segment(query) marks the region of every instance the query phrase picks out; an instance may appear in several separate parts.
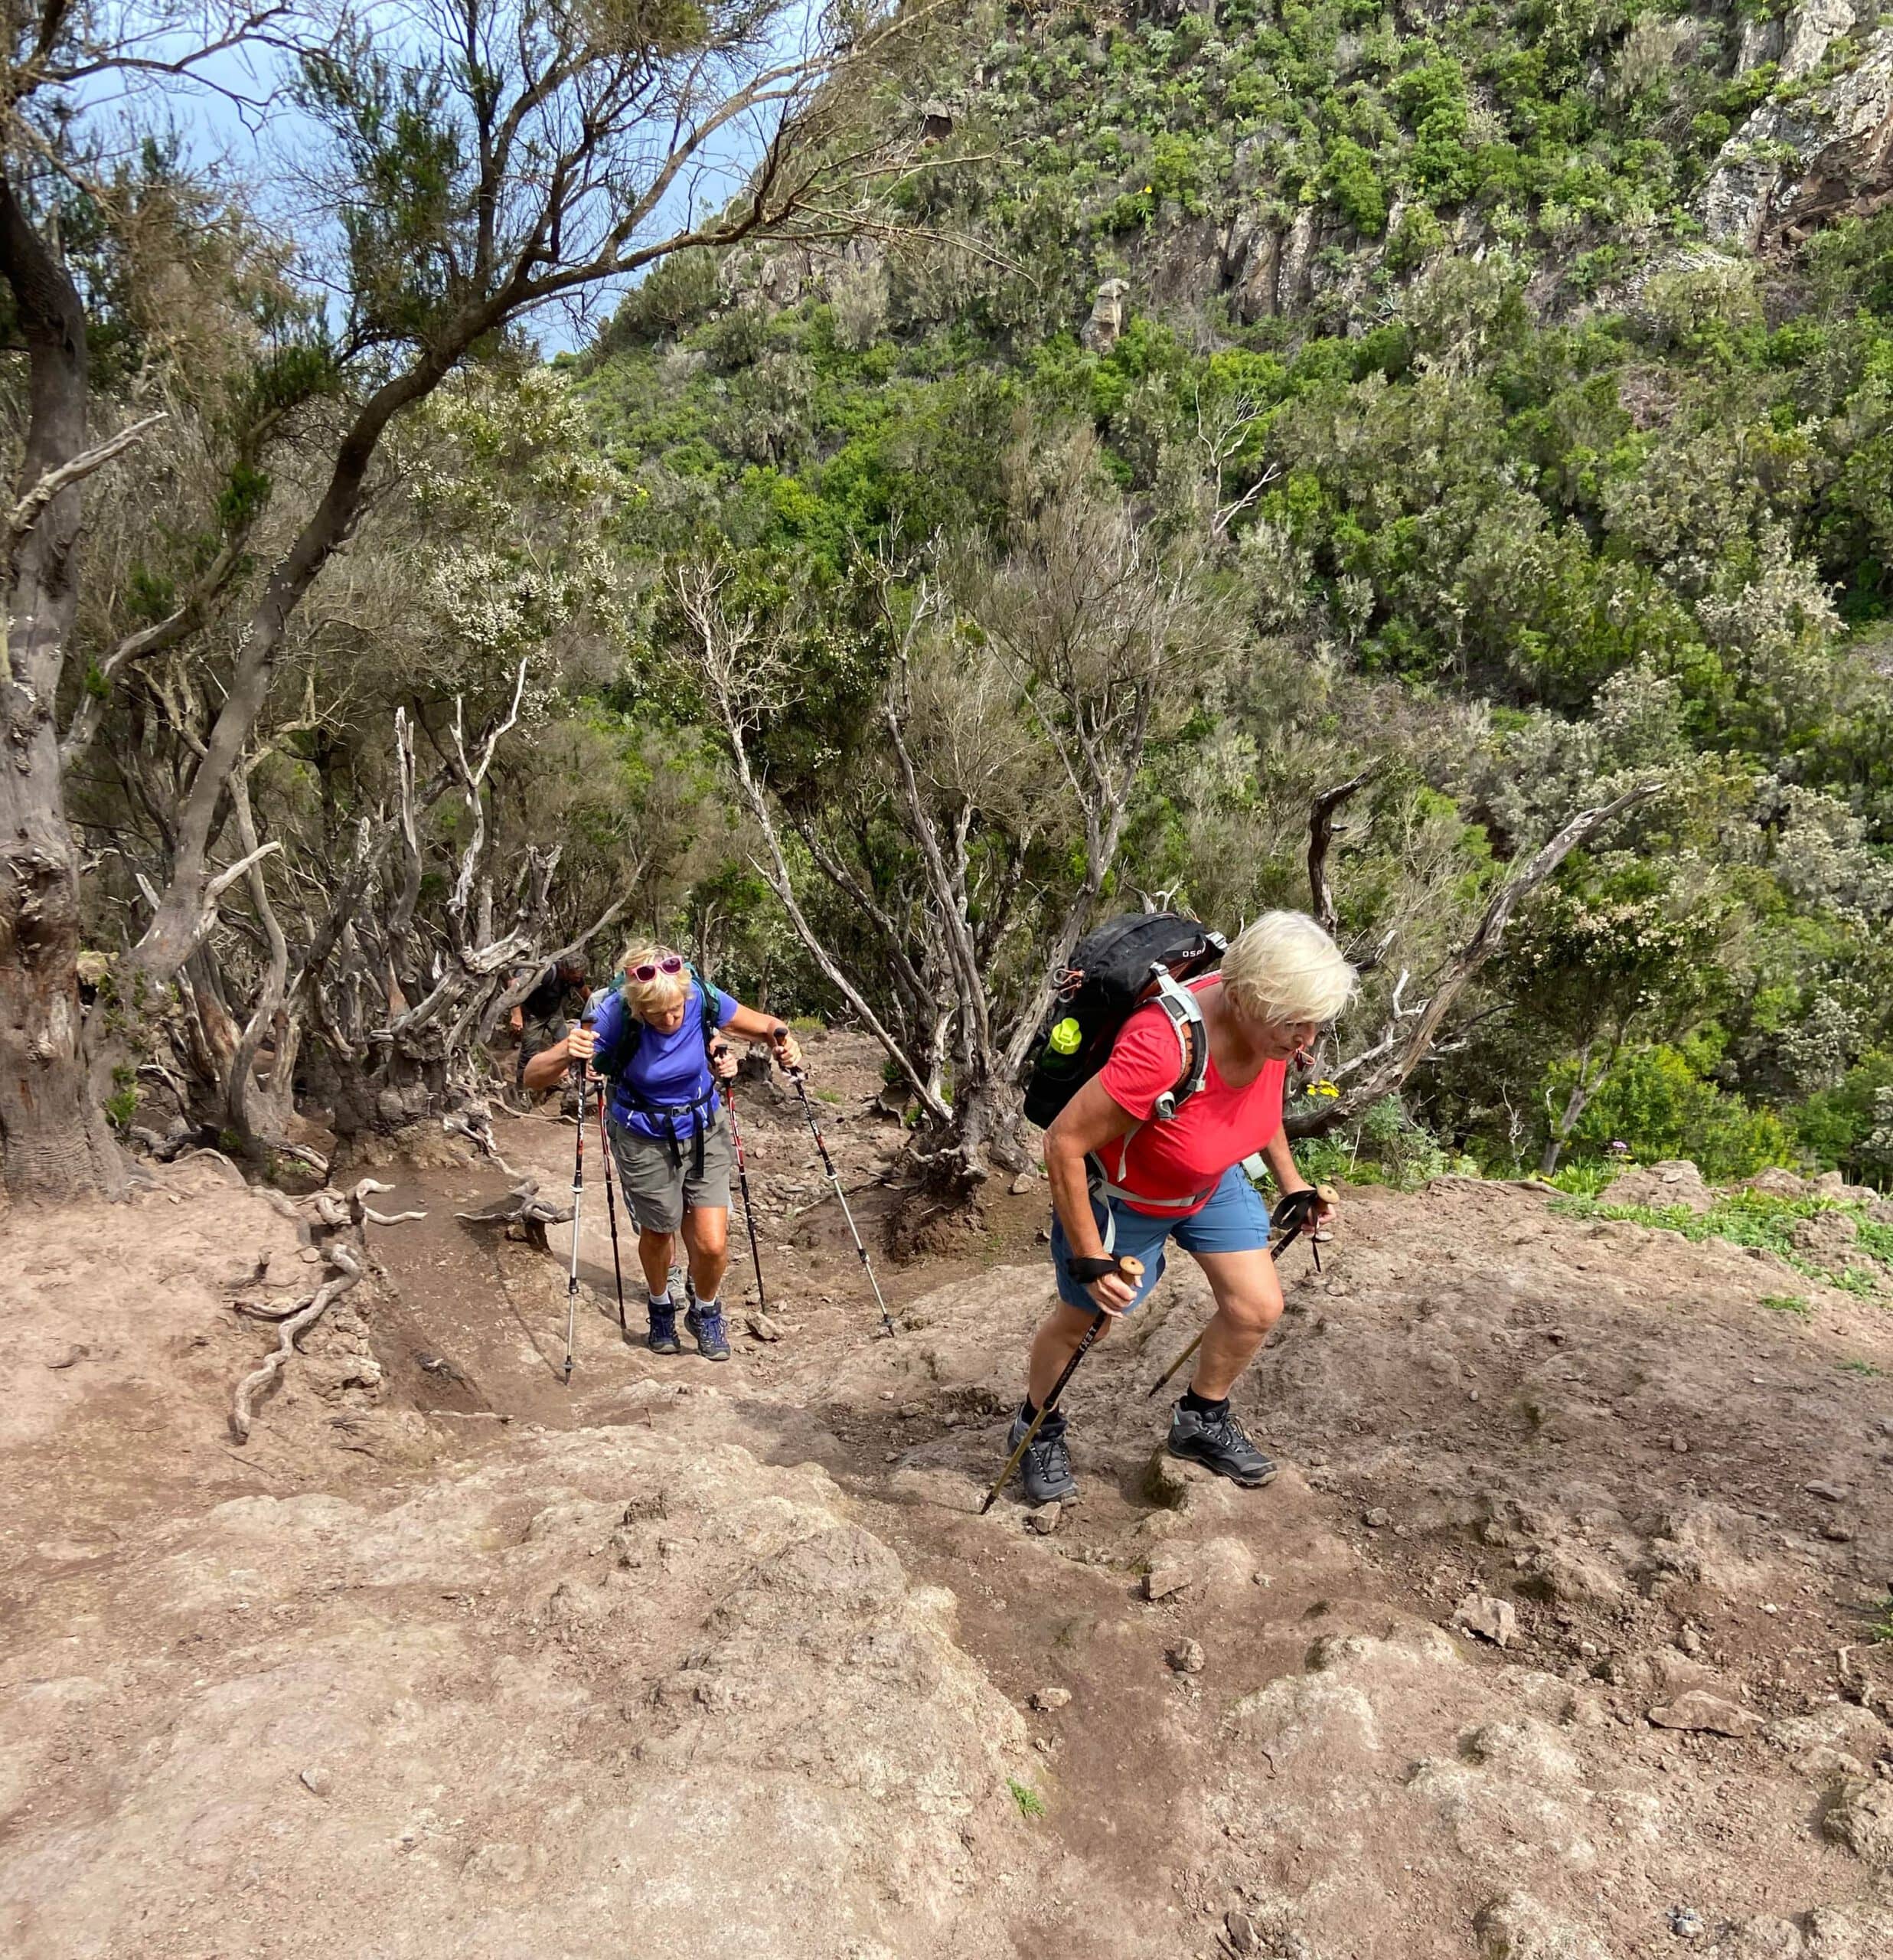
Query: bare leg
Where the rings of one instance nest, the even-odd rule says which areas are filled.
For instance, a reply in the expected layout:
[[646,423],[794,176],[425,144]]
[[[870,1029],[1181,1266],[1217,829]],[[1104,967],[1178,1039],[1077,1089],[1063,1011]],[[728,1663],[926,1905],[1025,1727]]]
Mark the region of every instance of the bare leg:
[[729,1213],[726,1209],[687,1210],[683,1223],[683,1235],[687,1250],[691,1279],[697,1299],[707,1302],[718,1299],[729,1263],[728,1244]]
[[1213,1403],[1226,1397],[1283,1311],[1284,1300],[1274,1263],[1265,1250],[1194,1255],[1211,1286],[1217,1310],[1206,1328],[1191,1387],[1199,1397]]
[[[1035,1406],[1040,1406],[1083,1336],[1098,1315],[1072,1307],[1061,1298],[1036,1332],[1031,1350],[1027,1393]],[[1099,1338],[1108,1334],[1112,1316],[1106,1315]]]
[[655,1233],[641,1229],[638,1237],[638,1258],[648,1289],[653,1295],[661,1295],[667,1290],[674,1235],[667,1233]]

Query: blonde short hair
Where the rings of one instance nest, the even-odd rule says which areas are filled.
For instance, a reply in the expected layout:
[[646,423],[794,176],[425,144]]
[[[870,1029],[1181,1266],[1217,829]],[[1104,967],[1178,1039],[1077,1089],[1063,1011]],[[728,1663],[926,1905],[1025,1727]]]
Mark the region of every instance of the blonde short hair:
[[1359,976],[1330,936],[1315,920],[1302,913],[1279,910],[1264,913],[1245,927],[1229,947],[1221,964],[1222,978],[1235,1007],[1248,1020],[1271,1024],[1326,1023],[1340,1014],[1353,996]]
[[631,978],[635,966],[656,963],[665,958],[678,956],[672,948],[651,942],[635,942],[624,950],[619,969],[625,976],[621,991],[631,1012],[641,1018],[651,1013],[667,1011],[685,998],[690,982],[687,970],[671,974],[658,972],[650,981],[640,982]]

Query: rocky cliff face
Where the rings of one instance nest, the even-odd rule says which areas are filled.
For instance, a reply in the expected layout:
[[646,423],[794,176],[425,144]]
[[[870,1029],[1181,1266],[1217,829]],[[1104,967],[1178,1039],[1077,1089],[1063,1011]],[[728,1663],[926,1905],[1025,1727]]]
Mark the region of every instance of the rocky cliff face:
[[[1387,308],[1388,295],[1442,256],[1497,256],[1529,270],[1540,308],[1563,311],[1611,294],[1648,258],[1705,233],[1716,246],[1747,253],[1791,247],[1842,214],[1869,215],[1893,194],[1893,28],[1880,26],[1877,0],[1812,0],[1774,18],[1716,5],[1665,18],[1594,5],[1384,8],[1366,0],[1279,8],[1248,0],[1053,13],[977,7],[929,77],[929,99],[881,103],[878,113],[931,131],[936,162],[902,190],[904,215],[998,247],[1013,263],[896,276],[896,305],[1010,330],[1078,324],[1103,286],[1124,278],[1138,305],[1219,312],[1239,327],[1287,315],[1359,333]],[[769,252],[735,271],[733,290],[760,289],[777,306],[831,292],[838,269],[817,256]]]
[[[1750,252],[1797,244],[1837,217],[1870,215],[1893,201],[1893,28],[1865,33],[1851,0],[1811,0],[1782,23],[1767,23],[1783,41],[1774,90],[1724,145],[1699,203],[1705,229],[1712,240]],[[1751,73],[1769,41],[1744,41],[1743,61]]]

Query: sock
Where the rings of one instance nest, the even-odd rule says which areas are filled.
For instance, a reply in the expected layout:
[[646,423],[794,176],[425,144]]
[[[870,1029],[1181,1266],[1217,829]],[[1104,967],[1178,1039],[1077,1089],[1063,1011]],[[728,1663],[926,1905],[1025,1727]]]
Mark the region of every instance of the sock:
[[720,1299],[715,1297],[707,1300],[699,1298],[697,1302],[697,1310],[700,1318],[716,1316],[720,1312]]
[[648,1305],[652,1311],[667,1312],[672,1310],[674,1302],[667,1289],[661,1293],[648,1291]]
[[1202,1398],[1193,1388],[1185,1391],[1180,1405],[1192,1413],[1199,1416],[1212,1416],[1222,1414],[1229,1406],[1227,1396],[1215,1400]]
[[1038,1409],[1028,1396],[1022,1403],[1019,1413],[1021,1419],[1028,1425],[1037,1416]]

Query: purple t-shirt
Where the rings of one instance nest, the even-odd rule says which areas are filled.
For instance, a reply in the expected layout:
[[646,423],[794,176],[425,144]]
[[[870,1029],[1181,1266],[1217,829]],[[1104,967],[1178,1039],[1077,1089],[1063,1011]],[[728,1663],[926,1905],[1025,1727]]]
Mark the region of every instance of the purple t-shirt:
[[[642,1102],[677,1106],[677,1132],[687,1136],[692,1130],[690,1108],[714,1096],[715,1086],[705,1047],[702,1001],[695,980],[688,978],[683,1021],[674,1033],[663,1034],[632,1014],[621,991],[612,991],[600,1007],[594,1025],[598,1042],[594,1067],[612,1080],[611,1112],[615,1122],[642,1135],[661,1138],[672,1133],[665,1116],[635,1106],[626,1089]],[[711,985],[709,989],[717,1027],[726,1026],[739,1008],[736,1000]]]

